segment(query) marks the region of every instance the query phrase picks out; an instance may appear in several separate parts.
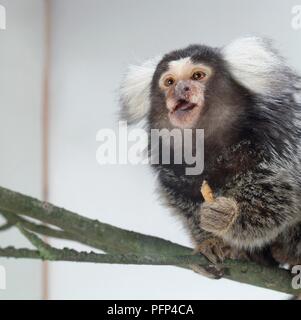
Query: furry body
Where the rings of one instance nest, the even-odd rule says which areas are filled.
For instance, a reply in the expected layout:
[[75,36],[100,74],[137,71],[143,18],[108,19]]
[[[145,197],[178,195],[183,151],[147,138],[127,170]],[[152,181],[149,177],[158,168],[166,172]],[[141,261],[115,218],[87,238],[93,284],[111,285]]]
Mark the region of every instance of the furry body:
[[[173,128],[163,107],[165,98],[158,85],[161,75],[168,70],[173,62],[188,59],[194,63],[202,63],[216,71],[206,85],[204,110],[193,128],[202,128],[205,132],[205,165],[203,173],[196,176],[187,176],[184,169],[186,165],[165,165],[161,164],[153,166],[159,180],[159,191],[166,204],[183,220],[196,246],[212,236],[219,238],[232,247],[249,253],[270,254],[280,263],[301,264],[301,156],[300,152],[301,140],[301,85],[299,76],[289,68],[283,59],[272,47],[269,41],[258,38],[242,38],[223,48],[214,48],[196,45],[169,53],[160,60],[149,61],[145,65],[129,71],[122,88],[123,114],[127,120],[132,122],[146,118],[148,129],[157,128]],[[203,180],[207,180],[218,200],[212,204],[205,203],[199,191]],[[135,77],[140,79],[137,83]]]

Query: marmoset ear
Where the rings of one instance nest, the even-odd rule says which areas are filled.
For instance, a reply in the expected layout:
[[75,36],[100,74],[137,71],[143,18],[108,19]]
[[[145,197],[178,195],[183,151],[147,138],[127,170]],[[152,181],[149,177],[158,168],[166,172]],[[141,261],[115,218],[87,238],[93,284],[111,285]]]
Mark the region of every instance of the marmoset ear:
[[152,79],[158,63],[161,58],[157,56],[156,58],[149,60],[145,62],[140,65],[133,65],[129,66],[121,86],[120,93],[121,107],[121,111],[120,115],[121,119],[128,121],[130,123],[136,123],[143,119],[147,114],[150,108],[150,91]]
[[292,74],[290,69],[286,64],[284,59],[279,55],[277,50],[272,45],[272,41],[270,40],[257,37],[247,37],[245,38],[241,38],[234,41],[222,49],[222,54],[232,76],[242,85],[254,93],[259,94],[273,96],[279,96],[284,90],[289,89]]

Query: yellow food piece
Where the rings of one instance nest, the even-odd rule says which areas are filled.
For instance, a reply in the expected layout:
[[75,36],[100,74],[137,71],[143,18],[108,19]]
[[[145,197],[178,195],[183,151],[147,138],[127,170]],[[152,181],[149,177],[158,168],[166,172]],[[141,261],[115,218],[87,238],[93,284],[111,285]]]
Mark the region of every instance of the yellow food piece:
[[213,192],[208,183],[206,180],[204,180],[201,187],[201,193],[206,203],[207,202],[212,202],[214,201],[214,197]]

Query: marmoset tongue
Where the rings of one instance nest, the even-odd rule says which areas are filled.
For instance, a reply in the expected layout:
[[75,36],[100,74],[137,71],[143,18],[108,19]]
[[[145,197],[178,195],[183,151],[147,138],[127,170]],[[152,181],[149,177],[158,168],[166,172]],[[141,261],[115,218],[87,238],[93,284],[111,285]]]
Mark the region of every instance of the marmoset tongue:
[[181,115],[181,114],[189,111],[193,109],[196,105],[197,104],[191,103],[190,102],[185,100],[181,100],[176,106],[174,110],[175,113]]

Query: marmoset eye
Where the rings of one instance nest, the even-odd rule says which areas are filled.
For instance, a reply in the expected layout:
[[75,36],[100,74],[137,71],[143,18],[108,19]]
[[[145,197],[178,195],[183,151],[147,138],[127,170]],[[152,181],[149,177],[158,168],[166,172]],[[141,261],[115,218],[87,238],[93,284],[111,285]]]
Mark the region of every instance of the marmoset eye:
[[166,87],[172,86],[173,85],[175,81],[172,77],[167,77],[169,78],[165,79],[164,84]]
[[205,73],[201,71],[196,71],[198,72],[194,72],[192,76],[192,79],[195,80],[201,80],[205,78],[207,76],[206,73]]

